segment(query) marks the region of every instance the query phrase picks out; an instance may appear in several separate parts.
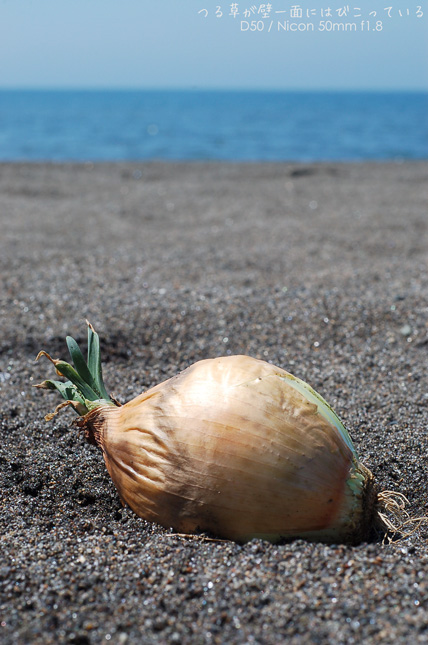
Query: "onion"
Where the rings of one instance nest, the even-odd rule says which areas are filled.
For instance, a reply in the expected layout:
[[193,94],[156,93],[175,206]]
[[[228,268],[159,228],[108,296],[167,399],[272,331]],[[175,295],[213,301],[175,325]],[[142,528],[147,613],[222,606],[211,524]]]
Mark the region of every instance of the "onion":
[[377,492],[372,473],[360,462],[347,430],[327,402],[306,383],[280,368],[247,356],[232,356],[203,360],[121,406],[109,393],[103,384],[98,335],[88,322],[88,357],[86,362],[75,340],[67,336],[67,344],[75,367],[40,351],[54,364],[58,374],[66,378],[67,382],[47,380],[36,387],[58,390],[66,401],[45,418],[50,419],[63,407],[71,405],[81,417],[78,422],[89,442],[100,447],[109,473],[123,501],[140,517],[182,533],[207,532],[219,537],[244,542],[256,537],[273,541],[293,537],[330,542],[356,543],[369,539],[374,530],[395,528],[385,516],[384,510],[402,509],[404,497],[398,493]]

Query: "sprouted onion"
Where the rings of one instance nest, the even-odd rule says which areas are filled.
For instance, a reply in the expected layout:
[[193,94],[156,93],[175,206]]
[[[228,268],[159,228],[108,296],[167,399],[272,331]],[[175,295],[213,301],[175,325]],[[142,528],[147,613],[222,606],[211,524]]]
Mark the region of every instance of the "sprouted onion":
[[[247,356],[230,356],[199,361],[176,376],[144,392],[122,406],[106,390],[102,377],[99,336],[88,322],[88,352],[86,362],[74,338],[67,337],[67,344],[74,366],[41,352],[53,363],[57,373],[67,381],[47,380],[35,387],[58,391],[66,401],[44,418],[49,421],[62,407],[71,406],[81,417],[77,422],[89,442],[100,447],[109,473],[121,498],[138,516],[185,534],[203,531],[219,537],[244,542],[256,537],[273,541],[295,537],[328,542],[358,543],[371,537],[374,532],[397,532],[403,525],[405,498],[400,493],[378,492],[372,473],[359,460],[351,439],[340,419],[322,397],[303,381],[280,368]],[[387,516],[390,512],[402,522],[399,528]]]

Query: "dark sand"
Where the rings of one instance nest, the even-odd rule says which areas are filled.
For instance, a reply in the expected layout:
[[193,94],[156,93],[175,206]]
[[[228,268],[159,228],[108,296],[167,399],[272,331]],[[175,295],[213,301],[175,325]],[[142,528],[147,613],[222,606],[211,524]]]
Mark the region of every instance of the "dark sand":
[[272,361],[308,381],[328,399],[348,426],[362,461],[371,468],[382,488],[401,491],[410,501],[410,514],[427,514],[428,328],[427,217],[428,163],[399,164],[251,165],[202,164],[0,165],[1,263],[0,395],[1,399],[1,643],[53,643],[424,643],[428,643],[428,527],[397,544],[386,546],[379,541],[354,547],[293,542],[276,546],[259,540],[242,545],[170,537],[167,530],[146,523],[122,507],[97,449],[87,444],[71,424],[73,414],[68,410],[47,424],[42,417],[60,402],[56,395],[30,387],[53,373],[48,362],[33,363],[39,348],[66,359],[65,335],[69,333],[85,344],[85,317],[91,320],[101,335],[107,385],[123,402],[201,358],[241,352]]

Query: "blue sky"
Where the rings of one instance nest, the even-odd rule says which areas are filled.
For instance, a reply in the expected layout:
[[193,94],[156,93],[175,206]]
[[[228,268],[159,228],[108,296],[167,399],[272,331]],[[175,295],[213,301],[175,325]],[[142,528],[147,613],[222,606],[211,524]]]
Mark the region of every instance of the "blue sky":
[[[428,90],[428,3],[424,0],[370,0],[306,0],[301,2],[303,17],[294,19],[289,15],[293,3],[288,0],[272,0],[268,15],[258,12],[261,3],[250,0],[236,3],[205,0],[0,0],[0,88],[16,87],[55,88],[238,88],[265,89],[417,89]],[[303,31],[286,31],[277,25],[286,22],[300,24]],[[335,10],[349,6],[349,15],[340,18]],[[320,16],[329,6],[333,17]],[[314,32],[306,29],[306,23],[314,23]],[[239,12],[234,19],[230,14],[232,7]],[[417,18],[418,2],[424,15]],[[250,31],[253,20],[258,31]],[[391,7],[390,18],[384,7]],[[319,30],[323,19],[325,30]]]

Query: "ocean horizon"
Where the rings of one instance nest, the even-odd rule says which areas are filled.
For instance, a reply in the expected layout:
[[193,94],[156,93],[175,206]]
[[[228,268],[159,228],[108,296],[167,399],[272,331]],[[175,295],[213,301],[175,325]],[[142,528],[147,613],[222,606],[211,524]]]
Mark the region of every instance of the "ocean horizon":
[[30,161],[35,162],[179,160],[188,161],[290,161],[305,162],[328,161],[353,161],[420,160],[428,158],[428,92],[384,91],[178,90],[70,90],[2,89],[0,93],[0,162]]

